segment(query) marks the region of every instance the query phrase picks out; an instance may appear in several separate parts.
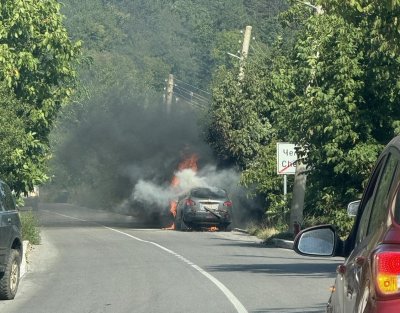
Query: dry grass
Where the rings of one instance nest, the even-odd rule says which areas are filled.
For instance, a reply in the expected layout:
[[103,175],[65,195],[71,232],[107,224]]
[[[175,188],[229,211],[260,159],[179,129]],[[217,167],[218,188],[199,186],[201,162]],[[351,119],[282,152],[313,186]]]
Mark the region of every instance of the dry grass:
[[279,232],[276,228],[272,227],[270,227],[254,224],[249,224],[246,229],[250,235],[256,236],[264,241],[266,241],[273,236],[277,235]]
[[250,235],[256,236],[257,237],[261,239],[266,243],[270,242],[272,238],[276,238],[288,240],[293,240],[293,234],[287,232],[274,227],[261,225],[253,224],[249,224],[246,229]]

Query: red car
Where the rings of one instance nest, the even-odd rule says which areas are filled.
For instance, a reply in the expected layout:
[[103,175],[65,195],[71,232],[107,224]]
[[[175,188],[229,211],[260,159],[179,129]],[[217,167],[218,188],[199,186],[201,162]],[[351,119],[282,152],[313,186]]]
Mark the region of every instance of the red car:
[[349,204],[348,211],[357,211],[355,222],[349,237],[343,241],[339,238],[335,229],[332,225],[325,225],[309,228],[299,233],[294,242],[294,250],[301,255],[314,256],[341,256],[346,258],[344,264],[338,266],[335,285],[327,306],[327,312],[354,313],[400,313],[400,154],[400,136],[394,138],[387,146],[380,156],[376,164],[361,200]]

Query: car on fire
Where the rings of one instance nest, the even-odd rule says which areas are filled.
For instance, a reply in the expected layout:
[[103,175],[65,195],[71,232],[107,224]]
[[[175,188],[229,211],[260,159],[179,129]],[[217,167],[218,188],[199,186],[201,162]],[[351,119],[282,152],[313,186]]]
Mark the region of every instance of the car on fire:
[[337,275],[331,296],[327,305],[327,312],[342,312],[395,313],[400,312],[400,136],[393,139],[386,147],[378,159],[362,197],[360,201],[351,202],[348,207],[348,212],[356,212],[356,216],[352,231],[346,240],[339,239],[335,226],[329,225],[316,226],[304,230],[297,235],[294,244],[294,250],[301,255],[312,256],[341,256],[346,258],[344,264],[338,266],[336,271]]
[[177,230],[196,229],[215,227],[220,230],[227,230],[232,221],[232,203],[228,197],[226,190],[216,187],[199,187],[190,189],[187,193],[180,196],[178,200],[175,219],[175,225]]

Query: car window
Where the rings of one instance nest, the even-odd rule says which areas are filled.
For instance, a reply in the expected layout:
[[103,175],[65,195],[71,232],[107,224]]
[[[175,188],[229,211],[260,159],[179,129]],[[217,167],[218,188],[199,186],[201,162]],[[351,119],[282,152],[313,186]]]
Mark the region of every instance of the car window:
[[0,183],[0,212],[3,211],[5,211],[5,191],[3,186],[5,185],[1,182]]
[[398,185],[397,188],[395,199],[394,207],[391,209],[394,209],[393,216],[394,214],[394,219],[396,222],[396,223],[400,224],[400,185]]
[[382,158],[379,162],[374,171],[371,178],[366,190],[360,206],[361,217],[357,229],[356,240],[355,244],[357,245],[359,243],[364,239],[367,234],[367,232],[373,201],[374,192],[376,188],[377,184],[383,165],[387,158]]
[[5,196],[4,200],[5,208],[6,211],[11,211],[15,210],[15,205],[14,200],[10,189],[7,184],[3,184],[3,189],[5,192]]
[[398,165],[398,159],[392,154],[390,154],[386,163],[378,184],[375,197],[372,206],[372,211],[368,229],[368,233],[374,233],[386,220],[388,216],[389,193],[392,188],[395,176],[396,176]]
[[222,199],[226,198],[226,193],[223,189],[213,188],[198,188],[192,190],[191,194],[193,197],[202,198]]

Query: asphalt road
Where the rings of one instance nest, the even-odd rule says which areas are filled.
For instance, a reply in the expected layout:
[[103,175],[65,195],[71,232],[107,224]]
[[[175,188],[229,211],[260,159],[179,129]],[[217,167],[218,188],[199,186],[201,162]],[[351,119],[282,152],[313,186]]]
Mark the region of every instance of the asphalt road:
[[39,213],[42,226],[42,244],[36,247],[30,255],[31,269],[22,279],[17,297],[12,301],[0,301],[0,313],[105,313],[198,312],[247,313],[272,312],[276,313],[313,312],[322,312],[329,295],[329,288],[333,283],[335,269],[342,259],[304,258],[289,250],[260,245],[255,237],[235,232],[180,232],[141,228],[134,218],[58,204],[45,206]]

